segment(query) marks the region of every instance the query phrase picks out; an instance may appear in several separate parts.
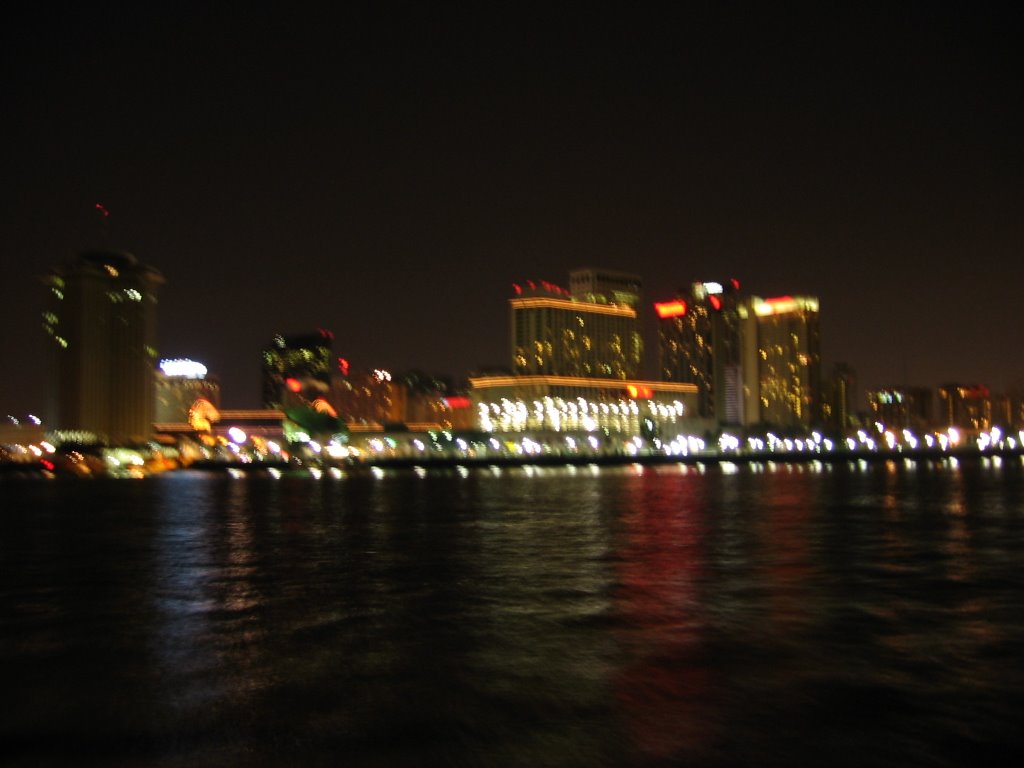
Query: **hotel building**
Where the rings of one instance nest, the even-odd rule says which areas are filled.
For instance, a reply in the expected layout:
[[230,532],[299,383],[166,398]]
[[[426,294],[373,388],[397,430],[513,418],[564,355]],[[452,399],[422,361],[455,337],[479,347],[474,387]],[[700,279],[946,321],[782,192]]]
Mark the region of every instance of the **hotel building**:
[[659,362],[661,379],[668,382],[689,382],[697,387],[697,414],[722,426],[756,426],[803,429],[818,425],[822,414],[820,343],[817,299],[806,297],[785,297],[766,299],[739,296],[739,282],[732,280],[725,283],[712,282],[694,283],[688,293],[680,292],[675,299],[654,304],[659,320]]

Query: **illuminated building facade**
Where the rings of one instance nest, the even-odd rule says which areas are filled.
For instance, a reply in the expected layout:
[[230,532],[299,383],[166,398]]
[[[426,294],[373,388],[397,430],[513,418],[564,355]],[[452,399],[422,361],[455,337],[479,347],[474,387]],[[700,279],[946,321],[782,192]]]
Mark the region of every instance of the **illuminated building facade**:
[[933,393],[928,387],[899,387],[893,386],[867,391],[868,407],[872,420],[893,429],[909,429],[915,431],[926,431],[933,423]]
[[90,250],[53,269],[43,280],[50,290],[43,324],[55,358],[56,395],[51,423],[61,432],[73,432],[85,438],[116,445],[140,444],[151,438],[155,409],[156,334],[158,290],[165,280],[155,268],[142,264],[130,253]]
[[382,369],[364,370],[346,367],[346,371],[333,374],[330,399],[340,418],[350,424],[367,424],[380,425],[405,422],[408,388],[388,371]]
[[700,417],[714,420],[723,425],[737,425],[745,423],[745,418],[744,379],[743,340],[754,330],[749,321],[749,312],[740,299],[738,281],[732,280],[725,283],[711,282],[694,283],[688,293],[681,292],[674,300],[654,304],[659,324],[659,357],[660,377],[663,381],[692,383],[697,386],[698,396],[697,411]]
[[329,331],[321,329],[314,333],[288,336],[278,335],[267,348],[262,351],[262,391],[264,407],[271,409],[280,409],[298,406],[308,406],[319,398],[325,398],[330,390],[334,359],[332,354],[333,334]]
[[546,375],[620,379],[636,379],[639,375],[642,363],[643,347],[636,309],[624,304],[597,303],[575,299],[553,286],[529,282],[524,286],[514,285],[517,295],[510,300],[512,367],[518,375]]
[[694,420],[697,390],[693,384],[643,381],[612,381],[607,379],[540,375],[536,376],[494,376],[470,378],[470,396],[478,416],[479,429],[489,432],[507,432],[548,431],[583,434],[600,433],[626,439],[641,435],[658,436],[706,426]]
[[638,309],[642,302],[642,279],[634,274],[599,268],[581,268],[570,271],[570,296],[576,300],[590,303],[623,305]]
[[160,360],[156,377],[156,402],[155,421],[159,424],[172,424],[188,422],[190,413],[197,400],[207,400],[215,409],[220,407],[220,387],[217,379],[209,375],[205,366],[195,361],[180,359]]
[[809,428],[817,425],[821,418],[821,371],[819,303],[815,297],[785,297],[751,300],[751,307],[757,326],[759,422],[781,428]]

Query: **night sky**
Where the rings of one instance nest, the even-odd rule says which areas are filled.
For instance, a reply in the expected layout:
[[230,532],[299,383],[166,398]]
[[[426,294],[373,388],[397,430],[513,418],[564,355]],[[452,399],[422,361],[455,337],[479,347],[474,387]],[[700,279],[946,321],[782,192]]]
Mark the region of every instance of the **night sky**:
[[[718,2],[661,17],[626,5],[604,17],[512,4],[471,11],[345,10],[321,17],[292,4],[270,11],[181,3],[123,10],[91,3],[75,11],[27,10],[3,23],[3,164],[0,413],[43,411],[46,393],[41,274],[76,251],[100,244],[132,252],[167,277],[160,305],[160,356],[198,358],[220,376],[226,407],[259,405],[259,351],[276,334],[331,328],[337,352],[357,365],[463,376],[476,367],[508,364],[508,299],[512,283],[533,277],[565,285],[574,266],[601,266],[640,273],[650,302],[694,281],[735,277],[754,295],[809,294],[821,298],[824,366],[843,360],[855,368],[862,386],[978,381],[1000,391],[1024,379],[1021,353],[1024,220],[1021,19],[964,4],[958,12],[930,3],[855,4],[845,12],[771,2],[754,7]],[[112,214],[103,225],[94,204]],[[647,338],[653,364],[657,339]]]

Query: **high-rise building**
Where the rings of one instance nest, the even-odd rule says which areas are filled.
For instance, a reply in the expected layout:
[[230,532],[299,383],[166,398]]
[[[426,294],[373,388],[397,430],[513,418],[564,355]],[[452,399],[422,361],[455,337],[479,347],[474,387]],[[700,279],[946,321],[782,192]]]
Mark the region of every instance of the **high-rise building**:
[[737,280],[694,283],[688,291],[680,291],[675,299],[654,304],[659,320],[659,350],[660,378],[664,381],[688,382],[697,386],[699,416],[723,426],[763,425],[778,428],[807,428],[819,424],[822,417],[818,300],[808,297],[763,299],[756,297],[741,297]]
[[783,296],[776,298],[751,300],[751,308],[757,324],[758,387],[760,410],[759,422],[783,428],[809,428],[818,424],[821,418],[821,372],[819,302],[816,298]]
[[318,398],[326,398],[330,391],[331,375],[334,366],[333,349],[333,334],[329,331],[321,329],[314,333],[295,335],[277,335],[269,346],[262,351],[262,390],[264,407],[271,409],[282,409],[298,406],[308,406]]
[[693,383],[698,387],[698,409],[700,417],[715,420],[721,424],[738,425],[744,423],[743,330],[748,314],[740,299],[738,281],[694,283],[688,292],[680,291],[674,300],[654,303],[659,322],[659,358],[661,381]]
[[627,379],[639,377],[643,356],[643,345],[636,309],[626,304],[584,301],[574,298],[563,289],[547,283],[538,284],[531,281],[524,286],[515,285],[516,296],[510,299],[513,371],[520,375],[545,375]]
[[134,445],[150,439],[154,419],[157,293],[164,280],[157,269],[140,263],[132,254],[109,251],[88,251],[55,268],[43,280],[50,290],[43,324],[55,356],[54,378],[56,394],[51,422],[70,439]]

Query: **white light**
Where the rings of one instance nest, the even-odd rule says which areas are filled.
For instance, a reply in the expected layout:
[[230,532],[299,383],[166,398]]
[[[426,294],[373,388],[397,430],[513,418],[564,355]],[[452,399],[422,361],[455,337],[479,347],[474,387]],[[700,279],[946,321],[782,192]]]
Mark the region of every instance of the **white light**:
[[201,379],[205,377],[207,373],[206,366],[198,362],[187,359],[167,359],[159,361],[159,367],[164,374],[169,377],[178,377],[194,379]]
[[232,441],[239,444],[244,443],[247,437],[246,433],[238,427],[231,427],[228,431],[228,435]]

